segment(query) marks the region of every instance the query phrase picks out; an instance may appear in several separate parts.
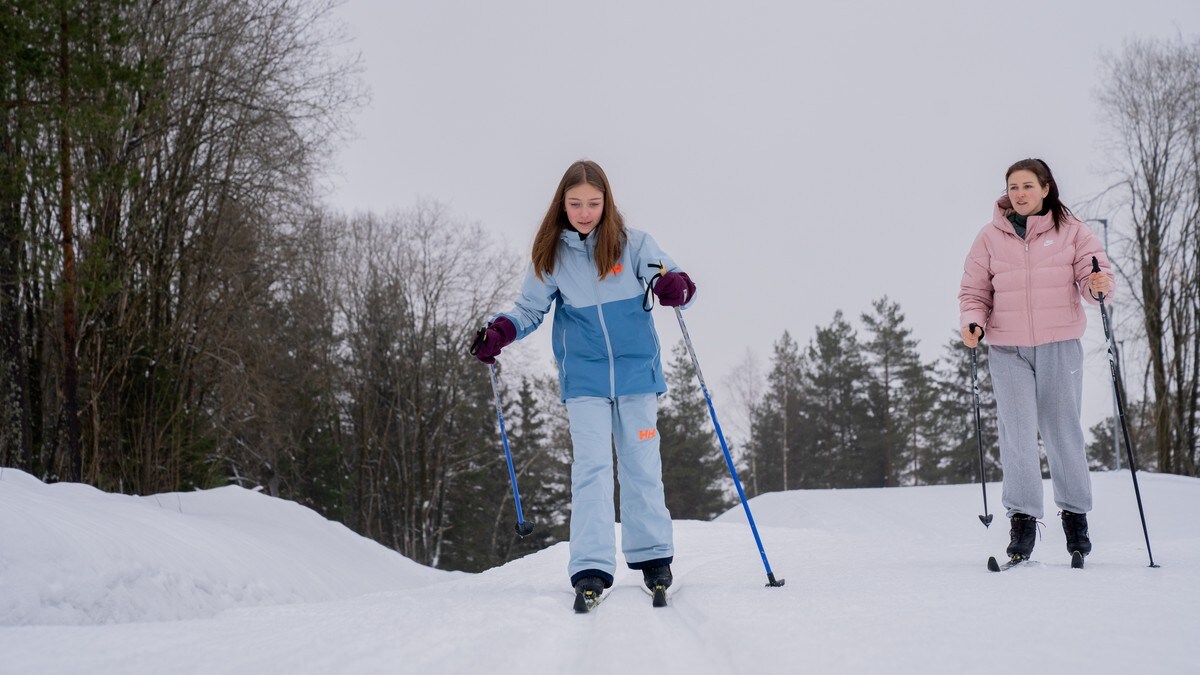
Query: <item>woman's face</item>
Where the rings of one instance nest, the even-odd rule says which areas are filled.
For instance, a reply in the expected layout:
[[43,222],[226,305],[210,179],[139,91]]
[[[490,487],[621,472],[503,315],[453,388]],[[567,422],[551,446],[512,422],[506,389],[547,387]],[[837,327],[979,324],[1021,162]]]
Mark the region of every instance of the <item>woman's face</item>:
[[604,194],[598,189],[590,184],[585,182],[572,187],[565,192],[564,201],[565,210],[569,221],[574,228],[582,234],[589,234],[599,223],[603,214]]
[[1007,193],[1013,208],[1019,215],[1026,216],[1039,213],[1043,208],[1043,202],[1049,191],[1049,185],[1041,185],[1036,175],[1032,171],[1024,170],[1018,170],[1009,175]]

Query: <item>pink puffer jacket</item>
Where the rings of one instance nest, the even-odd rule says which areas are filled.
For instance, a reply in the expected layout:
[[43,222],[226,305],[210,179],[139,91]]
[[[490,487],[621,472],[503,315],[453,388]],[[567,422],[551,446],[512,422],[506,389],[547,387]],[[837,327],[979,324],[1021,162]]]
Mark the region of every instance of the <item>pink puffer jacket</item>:
[[1051,214],[1028,217],[1026,239],[1019,238],[1007,216],[1011,211],[1006,195],[997,201],[992,221],[979,232],[967,256],[959,294],[961,328],[973,323],[984,327],[988,343],[1006,346],[1032,346],[1080,338],[1086,329],[1086,317],[1079,299],[1098,305],[1087,288],[1094,255],[1099,261],[1100,267],[1112,280],[1110,264],[1098,239],[1083,222],[1068,216],[1056,232]]

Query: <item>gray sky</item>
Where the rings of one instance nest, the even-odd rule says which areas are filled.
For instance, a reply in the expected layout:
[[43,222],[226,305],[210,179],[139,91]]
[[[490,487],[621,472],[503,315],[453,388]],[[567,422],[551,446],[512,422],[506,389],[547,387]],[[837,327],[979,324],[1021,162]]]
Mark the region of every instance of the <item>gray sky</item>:
[[[1039,156],[1052,166],[1066,202],[1083,218],[1108,218],[1114,230],[1126,221],[1123,211],[1093,212],[1083,205],[1108,185],[1102,127],[1095,103],[1103,50],[1118,52],[1127,38],[1190,35],[1200,26],[1200,4],[1193,0],[1029,2],[921,1],[820,3],[698,0],[690,2],[496,2],[351,0],[338,12],[364,57],[372,101],[355,119],[357,139],[339,155],[329,203],[345,211],[409,208],[421,198],[445,203],[463,221],[480,223],[524,257],[563,170],[575,159],[590,158],[604,166],[628,225],[650,232],[699,285],[696,305],[684,314],[721,419],[729,376],[750,351],[766,370],[773,344],[787,329],[802,346],[841,309],[853,323],[884,293],[900,304],[927,360],[957,328],[957,290],[965,253],[1004,187],[1004,170],[1016,159]],[[1089,313],[1084,421],[1088,427],[1112,411],[1099,311]],[[665,345],[680,339],[672,313],[659,309],[655,319]],[[547,330],[520,345],[549,360]]]

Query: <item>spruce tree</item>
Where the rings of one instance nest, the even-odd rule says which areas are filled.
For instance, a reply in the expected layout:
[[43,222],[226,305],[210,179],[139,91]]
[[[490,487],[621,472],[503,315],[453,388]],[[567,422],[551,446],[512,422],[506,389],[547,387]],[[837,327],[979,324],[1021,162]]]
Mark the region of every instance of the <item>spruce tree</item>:
[[[935,433],[940,442],[929,449],[928,453],[917,461],[916,481],[923,484],[950,484],[979,482],[979,445],[976,430],[971,371],[971,350],[964,347],[956,332],[945,344],[942,358],[938,361],[935,372],[936,385],[939,395],[934,416],[937,427]],[[980,415],[984,456],[984,467],[987,480],[991,481],[1000,479],[998,436],[996,429],[995,399],[991,384],[986,347],[978,350],[978,374],[980,398]]]
[[751,495],[795,488],[798,484],[798,450],[803,431],[800,419],[800,383],[804,376],[805,364],[797,344],[786,330],[774,346],[771,369],[764,397],[751,409],[750,440],[748,444],[748,454],[753,471],[748,480]]
[[[460,431],[466,441],[464,450],[459,459],[462,468],[453,472],[454,487],[448,493],[444,505],[448,526],[439,567],[477,572],[505,563],[516,538],[514,526],[517,520],[507,463],[499,428],[495,399],[486,369],[479,368],[480,378],[475,382],[463,404],[470,413],[463,415]],[[517,445],[512,438],[515,403],[499,362],[496,369],[503,416],[515,467],[523,456],[514,449]]]
[[710,419],[706,401],[699,386],[695,368],[683,341],[675,346],[666,376],[669,392],[659,412],[658,425],[666,502],[673,519],[688,519],[709,520],[727,510],[731,503],[723,489],[728,483],[728,470]]
[[[523,538],[517,536],[511,527],[507,528],[509,546],[503,553],[503,560],[510,560],[542,549],[568,538],[568,527],[571,492],[570,471],[570,446],[555,441],[562,436],[554,433],[556,427],[566,428],[565,410],[559,401],[557,378],[551,374],[535,378],[524,376],[515,397],[510,440],[517,472],[525,519],[534,527],[534,533]],[[511,510],[511,499],[507,499],[506,509]]]
[[861,317],[871,337],[863,345],[870,373],[867,389],[869,411],[872,423],[868,428],[868,442],[871,454],[882,457],[882,473],[867,477],[867,485],[896,486],[902,484],[919,452],[923,437],[927,435],[921,427],[928,422],[928,412],[932,404],[927,369],[921,362],[911,330],[904,325],[905,317],[897,303],[890,301],[886,296],[872,303],[874,313],[864,313]]
[[840,488],[878,485],[882,470],[882,457],[871,453],[865,441],[870,424],[866,388],[868,369],[856,334],[839,309],[829,327],[819,328],[806,350],[805,359],[810,366],[801,385],[801,416],[807,421],[800,451],[802,458],[800,488]]

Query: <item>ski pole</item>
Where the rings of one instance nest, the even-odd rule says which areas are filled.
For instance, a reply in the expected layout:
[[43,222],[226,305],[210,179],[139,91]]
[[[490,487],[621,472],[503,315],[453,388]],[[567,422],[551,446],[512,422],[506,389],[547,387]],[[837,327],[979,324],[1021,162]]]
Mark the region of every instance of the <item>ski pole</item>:
[[[488,363],[488,369],[495,400],[498,423],[512,489],[517,518],[515,530],[520,537],[526,537],[534,531],[532,525],[525,521],[512,458],[502,413],[501,398],[496,376],[494,364]],[[470,354],[475,354],[480,344],[486,339],[484,327],[479,330],[470,350]]]
[[[993,515],[988,512],[984,458],[984,453],[980,412],[980,392],[977,371],[977,359],[978,345],[970,350],[972,359],[971,367],[973,390],[975,423],[978,443],[980,479],[983,495],[984,514],[978,517],[987,528],[993,520]],[[985,333],[983,328],[972,322],[969,326],[972,333],[977,326],[981,329],[979,340],[982,340]]]
[[[752,514],[719,422],[685,323],[679,307],[674,307],[675,314],[707,404],[730,474],[745,512],[766,571],[769,587],[781,587],[786,583],[784,579],[776,580],[771,568]],[[652,264],[648,266],[659,269],[657,277],[665,272],[665,266]],[[650,308],[644,303],[643,308],[648,312]]]
[[[1091,292],[1092,296],[1099,301],[1108,352],[1108,359],[1113,386],[1113,392],[1117,405],[1118,414],[1132,479],[1142,527],[1146,543],[1149,560],[1149,567],[1154,568],[1160,567],[1153,560],[1145,515],[1136,473],[1137,473],[1133,450],[1127,426],[1124,399],[1122,392],[1123,388],[1119,376],[1116,358],[1116,351],[1108,315],[1104,300],[1104,294]],[[1101,272],[1097,257],[1092,256],[1092,273]]]

